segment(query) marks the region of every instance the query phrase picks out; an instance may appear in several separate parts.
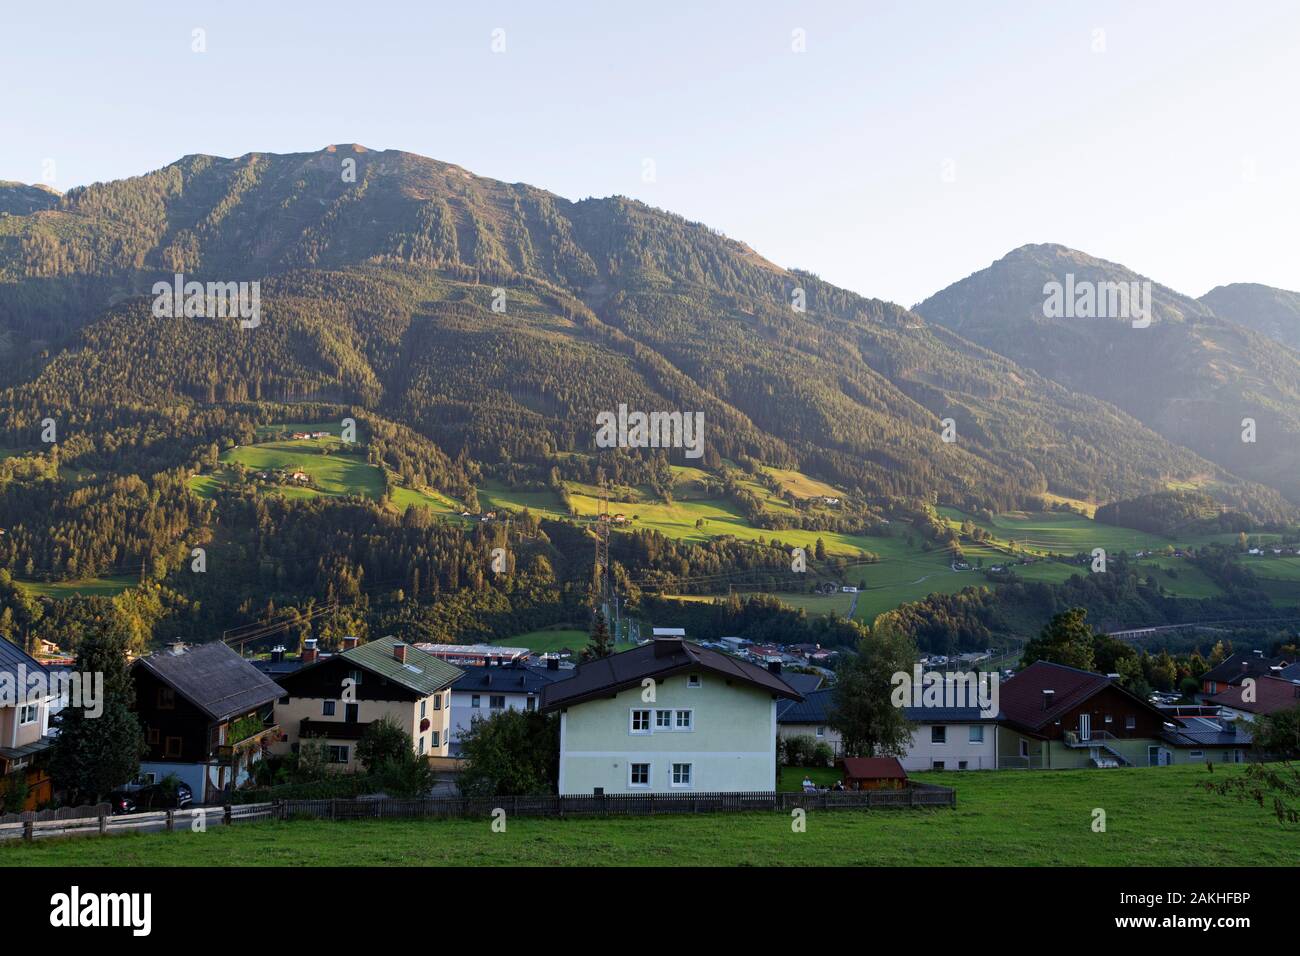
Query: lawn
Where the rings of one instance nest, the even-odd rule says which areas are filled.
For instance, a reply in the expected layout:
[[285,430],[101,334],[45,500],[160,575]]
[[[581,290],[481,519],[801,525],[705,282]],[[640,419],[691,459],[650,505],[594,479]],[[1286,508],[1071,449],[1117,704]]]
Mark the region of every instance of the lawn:
[[576,629],[556,628],[552,629],[544,629],[513,636],[500,642],[503,646],[527,648],[535,654],[549,653],[567,649],[577,652],[586,646],[590,640],[588,631]]
[[24,590],[32,594],[57,599],[61,599],[76,596],[95,596],[112,597],[139,583],[139,574],[126,574],[65,581],[47,582],[17,581],[16,583]]
[[[916,775],[917,779],[956,787],[959,801],[955,809],[807,812],[806,832],[793,833],[790,817],[774,812],[590,819],[508,818],[506,832],[492,832],[489,820],[294,821],[214,826],[205,833],[144,834],[0,844],[0,866],[51,866],[260,865],[273,866],[604,866],[789,865],[796,866],[1037,865],[1154,866],[1295,866],[1300,860],[1300,827],[1280,825],[1270,812],[1246,802],[1206,792],[1200,785],[1211,777],[1202,766],[1096,771],[999,771]],[[1093,831],[1094,809],[1106,811],[1106,832]],[[1214,779],[1240,769],[1217,767]]]

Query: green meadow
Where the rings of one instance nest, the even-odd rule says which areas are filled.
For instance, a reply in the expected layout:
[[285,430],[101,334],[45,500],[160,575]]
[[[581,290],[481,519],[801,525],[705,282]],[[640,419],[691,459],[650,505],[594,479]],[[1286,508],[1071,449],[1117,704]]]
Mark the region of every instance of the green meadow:
[[[1237,767],[1182,766],[1107,770],[916,773],[915,779],[956,788],[956,808],[807,811],[805,832],[794,832],[790,815],[774,812],[567,819],[509,818],[504,832],[493,832],[490,820],[398,820],[264,822],[212,827],[208,830],[0,843],[0,866],[348,866],[764,866],[1205,866],[1208,853],[1216,866],[1294,867],[1300,860],[1300,826],[1280,824],[1268,808],[1206,791],[1204,783],[1243,771]],[[1092,828],[1098,808],[1106,813],[1104,833]],[[829,783],[835,772],[823,770],[821,783]]]
[[139,583],[139,574],[126,574],[55,582],[15,581],[21,588],[29,593],[54,599],[60,599],[76,596],[96,596],[111,597]]

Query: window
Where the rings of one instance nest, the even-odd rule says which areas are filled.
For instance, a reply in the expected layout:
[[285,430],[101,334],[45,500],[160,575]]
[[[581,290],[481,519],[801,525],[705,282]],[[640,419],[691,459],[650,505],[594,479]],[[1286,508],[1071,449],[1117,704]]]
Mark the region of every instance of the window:
[[157,708],[167,710],[174,709],[175,703],[175,694],[173,689],[168,687],[160,687],[157,691],[156,704]]
[[537,704],[537,700],[534,696],[529,696],[526,703],[526,709],[531,712],[536,710]]
[[426,718],[427,706],[427,699],[420,701],[420,710],[419,715],[421,719]]
[[1104,724],[1113,724],[1113,716],[1110,714],[1104,714]]
[[345,713],[344,717],[345,721],[354,723],[359,720],[359,704],[353,703],[345,703]]
[[1028,742],[1022,738],[1019,742],[1019,756],[1028,758],[1029,754],[1029,749]]
[[968,770],[968,762],[963,760],[964,761],[959,761],[959,770]]
[[345,745],[330,745],[328,748],[328,759],[330,763],[337,763],[346,764],[348,761],[349,748]]
[[687,684],[688,688],[699,688],[701,685],[701,678],[699,674],[689,674],[687,680]]
[[160,729],[153,727],[149,727],[147,734],[147,742],[151,745],[157,745],[161,742]]
[[982,743],[984,740],[984,727],[981,725],[972,725],[969,729],[969,743]]
[[490,695],[490,709],[499,710],[505,707],[505,695]]
[[935,770],[941,771],[945,769],[945,761],[932,761],[932,769]]
[[1202,759],[1204,756],[1204,752],[1199,750],[1189,751],[1189,759]]
[[327,717],[336,715],[336,702],[332,700],[324,700],[322,706],[322,715]]
[[629,773],[629,786],[634,787],[642,787],[649,786],[650,780],[650,764],[646,763],[631,763]]
[[420,735],[418,743],[418,753],[422,754],[425,753],[425,742],[426,738],[422,735]]
[[432,732],[432,747],[437,750],[440,746],[440,732],[436,730]]
[[1127,715],[1125,719],[1125,728],[1128,730],[1132,730],[1136,728],[1136,717],[1133,715]]
[[351,681],[353,686],[359,686],[362,682],[363,671],[354,669],[348,672],[348,677]]
[[672,711],[668,710],[657,710],[655,716],[655,723],[657,728],[662,729],[671,729],[672,723]]
[[632,710],[630,720],[630,732],[634,734],[647,734],[651,732],[650,725],[650,710],[645,709],[643,710]]
[[471,708],[480,708],[480,695],[474,694],[471,698]]
[[672,786],[677,787],[690,787],[692,782],[692,765],[689,763],[674,763],[672,766]]
[[825,726],[820,726],[816,728],[816,737],[821,738],[825,736],[826,728]]
[[433,698],[435,711],[442,709],[442,694],[436,694]]
[[937,725],[931,727],[931,744],[946,744],[946,726]]
[[692,730],[693,714],[691,710],[676,710],[676,729],[687,731]]
[[177,736],[170,736],[166,738],[164,756],[171,758],[179,758],[182,754],[182,738]]
[[20,725],[24,725],[33,723],[37,720],[38,714],[38,708],[36,704],[28,704],[21,707],[19,714],[19,721]]

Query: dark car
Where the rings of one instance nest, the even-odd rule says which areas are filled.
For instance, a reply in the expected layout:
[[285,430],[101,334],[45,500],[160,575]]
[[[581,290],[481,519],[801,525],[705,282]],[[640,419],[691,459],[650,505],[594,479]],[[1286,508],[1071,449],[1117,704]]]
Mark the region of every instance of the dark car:
[[107,798],[113,814],[123,814],[156,810],[184,808],[192,803],[192,790],[186,783],[176,783],[174,787],[167,787],[162,784],[128,785],[113,791]]

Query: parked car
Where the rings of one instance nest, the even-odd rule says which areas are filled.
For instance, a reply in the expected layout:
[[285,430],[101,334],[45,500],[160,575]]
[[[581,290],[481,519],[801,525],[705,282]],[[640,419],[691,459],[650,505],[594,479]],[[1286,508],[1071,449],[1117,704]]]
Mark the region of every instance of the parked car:
[[172,789],[161,784],[128,785],[111,792],[107,799],[114,815],[155,810],[184,808],[192,803],[192,791],[188,784],[179,782]]

